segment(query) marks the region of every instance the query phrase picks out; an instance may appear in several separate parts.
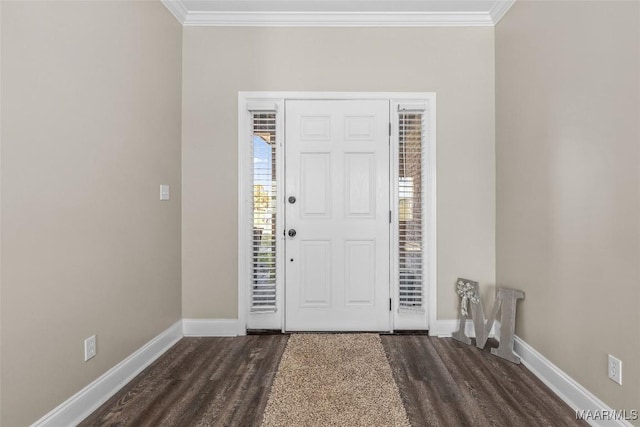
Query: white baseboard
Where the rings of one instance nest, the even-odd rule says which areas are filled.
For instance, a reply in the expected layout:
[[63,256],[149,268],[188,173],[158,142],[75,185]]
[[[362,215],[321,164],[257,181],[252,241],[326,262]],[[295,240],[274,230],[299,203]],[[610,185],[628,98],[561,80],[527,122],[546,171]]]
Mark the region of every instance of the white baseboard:
[[241,335],[245,335],[241,329],[241,325],[238,319],[183,319],[183,335],[187,337],[231,337]]
[[[608,418],[607,414],[614,418],[615,411],[561,370],[519,337],[515,335],[514,350],[520,357],[522,364],[528,369],[575,411],[586,410],[599,414],[600,418]],[[459,320],[438,320],[436,332],[430,334],[442,338],[451,337],[452,333],[457,331],[459,327]],[[625,420],[588,419],[586,420],[591,426],[602,427],[619,426],[632,427],[632,424]],[[472,320],[468,318],[465,325],[465,334],[471,338],[475,338],[475,333]],[[496,322],[490,333],[490,337],[498,336],[500,328],[499,322]]]
[[[437,327],[435,332],[429,334],[432,336],[436,336],[442,338],[451,337],[454,332],[458,331],[459,325],[460,320],[437,320]],[[465,332],[467,336],[471,338],[475,338],[475,331],[472,319],[467,319],[465,326]],[[489,337],[494,337],[496,332],[496,321],[490,332]]]
[[[520,357],[523,364],[527,368],[557,395],[574,410],[587,410],[604,414],[613,414],[613,410],[581,385],[560,369],[520,338],[516,336],[514,344],[514,350]],[[593,426],[633,426],[625,420],[599,420],[587,419],[586,421]]]
[[37,421],[32,425],[39,427],[75,426],[95,410],[178,341],[182,338],[182,321],[179,321],[158,335],[139,349],[98,378]]
[[[185,319],[177,322],[87,386],[34,423],[34,427],[51,427],[76,425],[89,415],[184,336],[232,336],[245,335],[244,323],[234,319]],[[528,369],[575,411],[586,410],[601,414],[615,414],[612,409],[569,376],[520,338],[515,336],[514,351],[519,355],[524,366]],[[436,331],[430,334],[440,337],[450,337],[452,333],[458,330],[460,320],[438,320]],[[587,419],[590,425],[598,427],[620,426],[633,427],[627,420],[617,420]],[[472,319],[466,321],[465,330],[468,337],[475,337]],[[493,327],[490,336],[498,332]]]

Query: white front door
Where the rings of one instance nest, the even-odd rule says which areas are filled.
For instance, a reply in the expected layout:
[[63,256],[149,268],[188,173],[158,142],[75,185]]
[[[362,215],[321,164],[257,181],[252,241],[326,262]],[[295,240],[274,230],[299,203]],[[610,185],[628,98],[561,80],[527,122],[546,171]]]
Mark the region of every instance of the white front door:
[[389,102],[374,100],[290,100],[285,105],[285,202],[286,206],[285,329],[292,331],[390,331],[389,253]]

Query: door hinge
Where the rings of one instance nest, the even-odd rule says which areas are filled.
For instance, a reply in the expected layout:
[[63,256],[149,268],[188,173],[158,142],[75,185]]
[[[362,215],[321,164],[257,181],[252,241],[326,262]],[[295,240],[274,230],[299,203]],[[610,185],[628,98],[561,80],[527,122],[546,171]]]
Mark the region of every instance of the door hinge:
[[392,311],[392,300],[393,299],[389,298],[389,311]]
[[393,223],[392,222],[392,211],[389,211],[389,224]]
[[392,133],[392,125],[389,121],[389,127],[388,125],[389,133],[389,137],[391,137]]

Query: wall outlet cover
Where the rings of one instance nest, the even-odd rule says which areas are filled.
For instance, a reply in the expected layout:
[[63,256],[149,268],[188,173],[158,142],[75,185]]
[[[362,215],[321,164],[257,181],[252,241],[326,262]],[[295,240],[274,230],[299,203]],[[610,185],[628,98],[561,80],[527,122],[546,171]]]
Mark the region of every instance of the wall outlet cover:
[[608,375],[610,379],[619,384],[622,385],[622,361],[611,355],[608,355]]
[[93,335],[92,336],[84,340],[84,360],[85,362],[92,358],[96,356],[96,337],[97,336]]

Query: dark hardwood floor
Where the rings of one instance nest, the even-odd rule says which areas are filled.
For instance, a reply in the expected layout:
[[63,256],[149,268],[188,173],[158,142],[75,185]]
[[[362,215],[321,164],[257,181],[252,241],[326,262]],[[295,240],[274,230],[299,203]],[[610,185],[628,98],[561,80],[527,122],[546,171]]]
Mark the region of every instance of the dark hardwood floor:
[[287,335],[251,335],[235,338],[184,338],[80,424],[80,426],[198,426],[202,425],[219,426],[253,426],[260,425],[272,383],[288,339]]
[[[259,426],[277,368],[288,339],[288,335],[251,335],[237,338],[184,338],[79,425],[84,426]],[[382,335],[382,341],[410,421],[413,426],[563,426],[584,425],[576,422],[574,412],[521,365],[516,365],[493,356],[488,352],[447,339],[432,338],[425,335]]]
[[576,419],[575,412],[522,365],[517,365],[492,355],[488,344],[484,351],[449,338],[441,339],[420,335],[382,335],[381,339],[386,352],[410,422],[414,426],[574,426],[588,425]]

